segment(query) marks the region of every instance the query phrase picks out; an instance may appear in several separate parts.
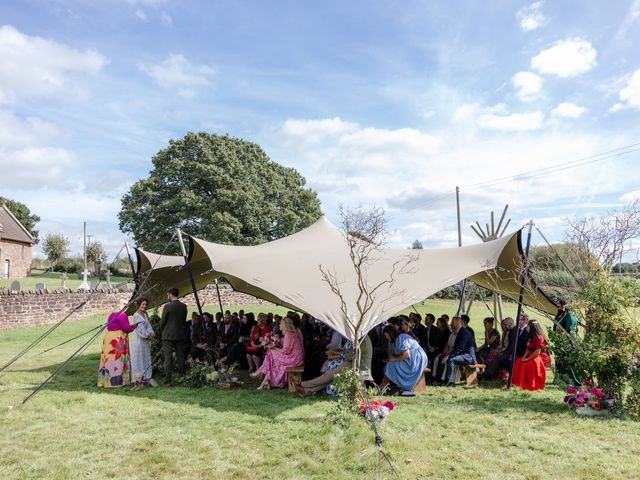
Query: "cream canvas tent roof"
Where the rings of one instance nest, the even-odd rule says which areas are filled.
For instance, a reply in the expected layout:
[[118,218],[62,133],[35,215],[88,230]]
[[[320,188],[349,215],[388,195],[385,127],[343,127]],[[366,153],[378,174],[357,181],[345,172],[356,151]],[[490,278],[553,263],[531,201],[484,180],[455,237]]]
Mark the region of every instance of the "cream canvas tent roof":
[[[356,276],[343,233],[323,217],[311,226],[295,234],[257,246],[235,246],[216,244],[190,236],[190,264],[198,290],[218,277],[225,277],[235,289],[289,308],[305,312],[324,322],[349,338],[354,336],[354,323],[359,315],[355,304],[359,293]],[[372,309],[364,316],[360,330],[362,334],[401,310],[421,301],[440,290],[469,277],[480,285],[512,298],[518,298],[521,256],[520,236],[517,232],[509,236],[485,243],[466,247],[424,250],[391,249],[384,248],[377,252],[375,261],[369,263],[365,272],[367,285],[373,286],[383,283],[374,296]],[[165,289],[176,285],[184,295],[192,291],[182,257],[167,257],[159,259],[152,254],[138,250],[139,272],[151,285],[158,284],[159,295],[152,295],[152,305],[163,303]],[[555,313],[555,305],[528,279],[524,304],[549,313]],[[345,306],[322,277],[321,268],[336,276]],[[398,271],[394,282],[384,285],[395,265]]]

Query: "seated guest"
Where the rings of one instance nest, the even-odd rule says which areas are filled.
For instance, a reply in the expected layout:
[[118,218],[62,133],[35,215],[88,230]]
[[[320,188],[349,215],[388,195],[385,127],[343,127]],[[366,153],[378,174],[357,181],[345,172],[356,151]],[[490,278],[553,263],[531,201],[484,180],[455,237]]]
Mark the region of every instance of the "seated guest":
[[422,317],[419,313],[415,313],[412,315],[413,327],[413,334],[420,344],[424,350],[428,353],[427,336],[427,328],[422,323]]
[[228,358],[229,362],[237,364],[240,369],[244,370],[248,370],[249,368],[246,357],[246,350],[249,340],[255,321],[255,316],[251,311],[246,314],[241,310],[242,313],[241,320],[239,327],[239,334],[238,341],[230,347]]
[[476,340],[475,333],[474,329],[469,326],[470,322],[470,318],[467,314],[463,314],[459,317],[462,319],[463,327],[467,329],[471,334],[473,340],[473,344],[474,350],[477,350],[477,345]]
[[271,324],[271,329],[274,334],[279,335],[281,334],[281,327],[283,318],[281,315],[275,314],[277,315],[273,315],[273,321]]
[[441,352],[437,351],[439,345],[440,339],[440,332],[439,328],[435,324],[435,317],[432,313],[428,313],[425,317],[425,340],[426,352],[429,359],[430,367],[431,368],[436,355]]
[[284,334],[282,347],[275,347],[269,348],[265,355],[263,363],[257,372],[265,376],[258,390],[284,387],[287,382],[287,376],[286,369],[292,367],[299,367],[303,365],[304,361],[304,348],[302,334],[294,325],[292,319],[288,318],[282,319],[282,326]]
[[426,354],[417,341],[410,335],[396,331],[393,327],[387,326],[383,331],[387,341],[394,345],[393,350],[400,353],[396,354],[390,354],[385,369],[385,374],[380,386],[382,390],[391,382],[405,391],[411,392],[420,379],[428,363],[428,359]]
[[339,350],[342,346],[342,344],[345,340],[343,336],[337,330],[333,330],[330,342],[327,344],[326,349],[327,352],[335,350]]
[[438,321],[438,324],[440,332],[440,344],[438,347],[438,353],[434,359],[432,371],[432,376],[437,382],[441,382],[445,380],[446,368],[446,363],[442,362],[442,358],[447,354],[451,352],[453,348],[457,332],[448,323],[447,316],[443,315]]
[[414,325],[412,321],[407,316],[403,315],[399,318],[401,318],[400,329],[402,332],[411,336],[417,341],[419,341],[418,338],[414,335],[413,330]]
[[500,334],[497,329],[494,328],[495,319],[492,317],[487,317],[483,320],[484,328],[484,342],[477,351],[476,355],[479,362],[484,364],[487,357],[491,351],[497,349],[500,345]]
[[547,340],[545,335],[539,322],[534,320],[529,323],[528,328],[526,350],[523,356],[516,359],[513,372],[512,384],[526,390],[532,391],[544,389],[546,380],[545,350],[547,346]]
[[250,373],[257,371],[260,367],[262,363],[262,359],[264,355],[264,350],[263,341],[267,335],[271,333],[271,327],[266,322],[267,317],[265,313],[259,313],[257,323],[253,328],[249,337],[246,349],[246,357],[248,364]]
[[511,358],[514,346],[517,344],[517,339],[518,329],[515,328],[515,321],[510,316],[502,320],[503,332],[501,345],[490,353],[486,360],[486,364],[485,372],[479,377],[486,380],[494,378],[502,368],[508,373],[511,369]]
[[201,319],[200,315],[194,312],[191,319],[190,332],[190,354],[193,359],[204,360],[205,358],[205,354],[210,348],[208,331],[207,331],[204,323]]
[[[302,397],[315,393],[330,386],[335,375],[346,368],[350,368],[355,356],[355,349],[352,342],[346,342],[350,348],[345,352],[341,362],[334,367],[329,369],[321,375],[311,380],[304,381],[295,386],[298,394]],[[359,368],[360,376],[363,382],[372,382],[371,370],[372,350],[372,344],[369,336],[365,336],[360,345],[360,363]],[[331,389],[326,393],[332,393],[336,389]]]
[[454,376],[454,370],[456,366],[475,364],[476,362],[474,343],[471,332],[467,328],[463,326],[463,320],[459,317],[453,317],[452,322],[453,326],[456,331],[456,338],[451,352],[443,356],[442,360],[447,366],[446,375],[447,385],[454,385],[455,381]]
[[221,358],[221,360],[225,360],[229,352],[229,348],[237,342],[239,335],[238,327],[232,320],[234,319],[228,309],[225,313],[221,330],[218,336],[218,354]]

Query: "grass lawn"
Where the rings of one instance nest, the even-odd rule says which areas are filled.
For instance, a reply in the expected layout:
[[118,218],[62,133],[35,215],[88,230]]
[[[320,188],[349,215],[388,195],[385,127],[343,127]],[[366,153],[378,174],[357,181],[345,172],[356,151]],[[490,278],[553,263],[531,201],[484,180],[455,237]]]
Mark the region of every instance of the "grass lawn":
[[[186,478],[191,479],[376,478],[377,452],[366,422],[354,417],[346,428],[334,425],[327,418],[335,401],[321,395],[303,400],[282,391],[257,392],[251,379],[239,390],[159,388],[133,392],[127,389],[108,391],[96,389],[99,338],[80,359],[23,407],[20,401],[81,343],[81,339],[40,356],[34,354],[104,322],[104,315],[67,323],[0,376],[0,479],[50,478],[59,479],[88,478]],[[422,396],[394,400],[398,406],[381,430],[386,452],[394,460],[396,475],[383,462],[381,478],[522,479],[573,478],[638,479],[637,460],[640,454],[640,423],[632,418],[580,418],[562,405],[563,390],[550,384],[544,392],[503,391],[498,384],[471,389],[430,387]],[[5,362],[49,327],[43,326],[0,331],[0,364]],[[435,313],[444,313],[435,307],[451,308],[452,301],[433,306]],[[473,318],[478,331],[480,314]]]
[[[61,285],[61,279],[62,273],[58,272],[46,272],[39,270],[33,270],[31,276],[22,278],[0,279],[0,288],[8,288],[15,280],[19,281],[23,290],[35,290],[36,283],[44,283],[47,289],[58,289]],[[75,274],[67,274],[66,288],[71,289],[77,289],[82,282],[82,276]],[[115,285],[124,282],[129,282],[132,288],[134,284],[131,277],[121,277],[111,276],[111,283]],[[99,280],[98,278],[91,276],[87,278],[89,283],[93,280]],[[100,287],[106,287],[106,281],[104,280],[100,283]]]

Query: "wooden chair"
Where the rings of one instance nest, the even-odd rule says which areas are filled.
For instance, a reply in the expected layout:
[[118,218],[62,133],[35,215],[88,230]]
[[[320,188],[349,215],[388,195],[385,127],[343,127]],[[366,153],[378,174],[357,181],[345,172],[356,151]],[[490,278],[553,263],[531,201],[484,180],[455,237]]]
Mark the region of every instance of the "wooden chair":
[[412,393],[421,393],[425,391],[426,389],[426,378],[429,374],[431,371],[429,368],[425,368],[416,385],[412,388]]
[[470,365],[466,365],[462,366],[463,372],[465,376],[466,380],[466,386],[476,386],[478,383],[478,374],[484,372],[486,366],[482,364],[472,364]]
[[286,369],[288,380],[288,391],[291,393],[296,393],[295,385],[301,383],[302,374],[304,371],[304,366],[298,367],[290,367]]

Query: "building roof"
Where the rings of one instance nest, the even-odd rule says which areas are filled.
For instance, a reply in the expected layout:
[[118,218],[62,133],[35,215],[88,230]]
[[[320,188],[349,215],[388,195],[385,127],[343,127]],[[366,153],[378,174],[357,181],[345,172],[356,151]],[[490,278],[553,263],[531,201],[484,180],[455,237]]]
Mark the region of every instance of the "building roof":
[[4,205],[0,205],[0,240],[9,240],[32,245],[35,243],[33,238],[29,232],[21,223],[10,211],[7,206],[3,204]]

